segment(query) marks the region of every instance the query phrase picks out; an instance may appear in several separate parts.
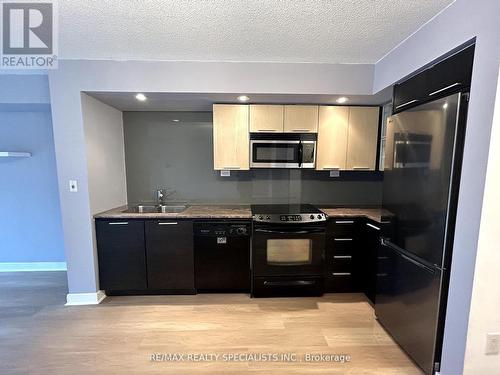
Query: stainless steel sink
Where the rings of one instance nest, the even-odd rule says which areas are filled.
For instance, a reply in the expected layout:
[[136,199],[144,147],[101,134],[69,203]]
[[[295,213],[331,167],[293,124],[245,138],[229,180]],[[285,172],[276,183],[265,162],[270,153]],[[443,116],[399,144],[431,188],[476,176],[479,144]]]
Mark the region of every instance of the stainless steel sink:
[[187,205],[162,205],[157,208],[159,208],[159,212],[164,213],[178,213],[182,212],[187,209]]
[[170,205],[138,205],[133,207],[127,208],[129,209],[122,211],[125,213],[178,213],[182,212],[187,209],[188,206],[184,204],[174,204]]

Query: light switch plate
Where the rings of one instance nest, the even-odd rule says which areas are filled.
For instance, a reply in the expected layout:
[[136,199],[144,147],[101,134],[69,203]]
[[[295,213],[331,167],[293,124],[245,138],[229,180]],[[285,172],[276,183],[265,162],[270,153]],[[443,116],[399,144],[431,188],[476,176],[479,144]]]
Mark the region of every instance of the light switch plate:
[[76,180],[69,180],[69,191],[72,192],[77,192],[78,190],[78,185]]
[[339,177],[340,175],[340,171],[338,170],[330,170],[329,175],[331,177]]
[[221,170],[220,172],[220,176],[223,177],[230,177],[230,170]]
[[500,333],[488,333],[487,336],[485,354],[493,355],[498,354],[499,354],[500,348]]

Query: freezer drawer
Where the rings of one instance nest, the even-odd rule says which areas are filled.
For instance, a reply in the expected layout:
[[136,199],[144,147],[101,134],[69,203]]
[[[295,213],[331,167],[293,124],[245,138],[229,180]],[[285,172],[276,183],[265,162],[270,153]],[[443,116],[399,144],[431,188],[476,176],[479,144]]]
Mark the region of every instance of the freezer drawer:
[[438,329],[438,322],[440,299],[440,288],[442,273],[440,269],[421,263],[416,259],[395,248],[382,244],[378,253],[377,290],[375,312],[378,320],[394,339],[421,368],[428,374],[432,374],[434,367]]

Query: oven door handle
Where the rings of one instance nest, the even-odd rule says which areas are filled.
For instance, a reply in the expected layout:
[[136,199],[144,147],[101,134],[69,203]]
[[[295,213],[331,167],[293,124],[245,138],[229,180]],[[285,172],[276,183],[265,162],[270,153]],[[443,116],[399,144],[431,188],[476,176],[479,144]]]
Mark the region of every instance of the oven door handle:
[[298,230],[282,231],[276,230],[258,229],[254,229],[255,232],[263,233],[278,234],[306,234],[321,233],[325,232],[325,229],[321,228],[309,228],[311,229]]
[[295,286],[303,286],[312,285],[316,283],[315,281],[307,280],[295,280],[291,281],[264,281],[264,285],[267,286]]

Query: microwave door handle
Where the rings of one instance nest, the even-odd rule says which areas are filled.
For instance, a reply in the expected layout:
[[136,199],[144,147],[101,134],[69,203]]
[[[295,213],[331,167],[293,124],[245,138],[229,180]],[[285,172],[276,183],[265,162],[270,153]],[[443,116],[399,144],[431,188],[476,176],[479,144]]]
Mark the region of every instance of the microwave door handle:
[[303,145],[301,140],[299,143],[299,144],[298,148],[299,147],[298,151],[299,155],[299,161],[298,159],[299,164],[299,168],[301,168],[303,160]]

